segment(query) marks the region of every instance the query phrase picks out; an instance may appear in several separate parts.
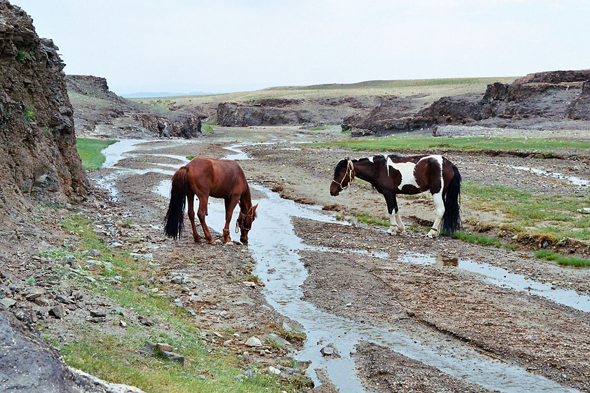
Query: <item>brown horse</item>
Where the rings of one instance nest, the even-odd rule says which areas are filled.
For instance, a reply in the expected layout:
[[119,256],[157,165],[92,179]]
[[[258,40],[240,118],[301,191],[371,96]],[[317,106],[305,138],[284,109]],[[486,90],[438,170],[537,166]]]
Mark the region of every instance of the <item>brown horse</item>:
[[183,228],[183,213],[186,201],[188,201],[188,215],[191,223],[194,241],[198,242],[200,237],[195,226],[194,197],[196,195],[199,201],[199,206],[197,214],[203,229],[205,239],[210,244],[214,242],[205,220],[209,196],[225,199],[225,226],[223,230],[223,243],[230,242],[229,226],[235,206],[239,203],[240,207],[240,213],[235,227],[240,229],[240,242],[248,244],[248,233],[251,229],[252,223],[257,216],[256,211],[258,205],[252,205],[250,191],[246,178],[242,169],[235,161],[195,158],[186,165],[177,170],[172,178],[171,198],[165,220],[164,234],[175,239],[181,235]]
[[402,157],[395,155],[384,155],[356,160],[346,159],[341,160],[336,166],[333,180],[330,187],[330,193],[334,196],[348,186],[355,176],[370,183],[379,192],[384,195],[390,216],[390,222],[389,233],[402,232],[406,229],[400,217],[396,198],[396,194],[416,194],[428,191],[432,194],[435,207],[436,218],[427,236],[432,237],[438,236],[442,223],[442,230],[447,233],[452,234],[460,229],[461,223],[459,202],[461,177],[458,168],[444,157],[437,155],[429,155]]

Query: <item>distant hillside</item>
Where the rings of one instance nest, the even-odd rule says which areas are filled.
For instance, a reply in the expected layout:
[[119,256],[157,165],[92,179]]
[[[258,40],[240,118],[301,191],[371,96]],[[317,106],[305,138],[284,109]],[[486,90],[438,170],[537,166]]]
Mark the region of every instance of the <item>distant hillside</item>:
[[333,84],[306,86],[275,87],[254,91],[223,94],[217,95],[148,98],[132,100],[155,108],[166,109],[180,107],[192,107],[205,114],[210,119],[216,119],[219,125],[227,126],[272,125],[300,125],[306,127],[321,125],[341,125],[344,119],[353,116],[367,116],[373,108],[386,101],[399,99],[404,101],[403,112],[408,115],[418,112],[442,97],[456,94],[483,93],[488,85],[495,82],[510,83],[517,78],[482,78],[376,81],[369,81],[351,84]]
[[117,95],[109,90],[106,79],[93,76],[67,75],[66,79],[68,94],[74,108],[74,119],[77,136],[124,138],[143,137],[177,137],[192,138],[198,136],[201,131],[201,115],[193,108],[156,108],[143,105],[126,99]]
[[122,94],[121,97],[126,98],[152,98],[173,97],[187,96],[206,95],[210,94],[212,93],[199,92],[181,93],[159,92],[136,92],[138,93],[126,94]]

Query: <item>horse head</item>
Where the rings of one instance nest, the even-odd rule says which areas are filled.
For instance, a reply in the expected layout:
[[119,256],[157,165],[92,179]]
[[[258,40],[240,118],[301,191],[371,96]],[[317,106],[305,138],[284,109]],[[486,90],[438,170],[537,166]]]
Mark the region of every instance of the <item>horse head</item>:
[[346,158],[338,162],[335,168],[333,181],[330,186],[330,194],[333,196],[337,196],[342,190],[347,188],[352,180],[353,180],[355,175],[354,168],[354,164],[350,158]]
[[247,246],[248,242],[248,234],[251,229],[253,222],[257,216],[256,210],[259,204],[253,206],[245,213],[241,210],[236,223],[240,231],[240,241]]

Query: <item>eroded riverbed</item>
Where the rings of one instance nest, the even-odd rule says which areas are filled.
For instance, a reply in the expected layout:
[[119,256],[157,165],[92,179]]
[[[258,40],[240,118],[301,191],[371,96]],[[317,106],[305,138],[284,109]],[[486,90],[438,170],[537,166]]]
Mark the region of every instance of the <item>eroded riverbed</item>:
[[[535,329],[527,333],[525,323],[506,311],[511,308],[526,307],[532,301],[537,312],[560,316],[564,323],[577,321],[582,333],[588,330],[587,313],[568,309],[572,307],[585,311],[585,295],[567,301],[565,294],[547,298],[564,304],[555,306],[547,300],[538,304],[536,294],[559,293],[554,289],[537,286],[547,285],[498,268],[486,263],[486,253],[493,260],[498,253],[461,246],[446,239],[428,241],[419,236],[389,237],[379,230],[357,227],[336,222],[331,214],[322,213],[318,207],[301,205],[285,199],[261,185],[252,183],[259,202],[259,216],[250,235],[250,249],[256,262],[255,273],[266,285],[263,292],[269,304],[279,312],[302,325],[307,337],[305,348],[295,356],[312,362],[308,372],[318,384],[315,370],[324,369],[336,387],[343,392],[364,392],[372,382],[357,379],[355,354],[359,347],[372,342],[384,348],[440,370],[458,381],[479,386],[483,389],[506,391],[575,391],[562,383],[574,385],[584,390],[587,364],[574,365],[577,357],[566,367],[578,367],[578,382],[572,383],[571,376],[551,371],[550,361],[523,359],[545,343],[528,344]],[[186,160],[183,152],[188,150],[184,140],[182,145],[176,143],[147,146],[129,144],[129,148],[140,148],[141,161],[127,155],[125,164],[116,159],[107,162],[118,168],[107,183],[116,184],[118,176],[141,176],[152,171],[168,177]],[[218,232],[222,225],[222,204],[212,201],[207,219],[210,228]],[[502,329],[494,329],[503,311],[502,319],[513,319],[514,329],[504,337]],[[558,334],[551,337],[556,345],[575,343],[582,335],[568,339]],[[153,186],[154,195],[167,196],[166,178]],[[442,290],[444,284],[460,286],[459,295],[467,296],[466,300]],[[440,266],[437,262],[443,255],[448,260],[457,260],[457,266]],[[515,345],[521,353],[509,353],[510,340],[525,341]],[[321,355],[324,348],[333,348],[341,357]],[[546,329],[537,327],[545,339],[552,328],[562,326],[549,324]],[[234,147],[235,159],[247,158]],[[243,166],[256,167],[256,160],[248,160]],[[588,347],[587,339],[579,344],[581,351]],[[500,313],[488,312],[489,307],[502,309]],[[469,314],[460,311],[472,303]],[[385,306],[392,298],[396,304]],[[227,155],[217,150],[219,158]],[[470,316],[473,306],[477,315]],[[435,302],[437,294],[444,299]],[[366,315],[368,309],[376,312]],[[518,259],[514,255],[503,256]]]

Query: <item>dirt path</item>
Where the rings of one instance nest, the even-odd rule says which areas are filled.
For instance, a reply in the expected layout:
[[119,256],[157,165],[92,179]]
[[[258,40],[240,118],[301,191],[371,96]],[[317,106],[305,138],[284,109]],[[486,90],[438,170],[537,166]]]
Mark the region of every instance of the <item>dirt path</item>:
[[[515,364],[535,375],[541,375],[562,386],[590,392],[590,314],[562,305],[525,291],[500,286],[485,280],[481,275],[455,266],[458,260],[465,260],[523,275],[532,281],[552,283],[555,289],[590,294],[589,271],[562,268],[536,260],[526,250],[512,251],[474,246],[444,237],[433,240],[424,238],[425,229],[433,217],[429,197],[400,200],[400,210],[406,222],[418,227],[401,236],[388,236],[382,228],[294,218],[292,222],[295,232],[311,249],[298,252],[309,274],[303,286],[304,299],[323,311],[358,323],[425,338],[434,347],[466,347],[507,364]],[[244,283],[239,279],[256,269],[251,250],[241,245],[195,244],[187,233],[176,243],[163,238],[158,227],[167,207],[167,198],[148,191],[170,178],[169,174],[131,172],[115,181],[119,205],[130,211],[155,246],[152,250],[164,276],[182,275],[199,287],[198,296],[173,285],[160,290],[176,292],[179,298],[197,312],[196,321],[199,326],[217,331],[230,328],[242,337],[284,331],[284,327],[297,328],[298,324],[269,307],[259,286]],[[338,138],[339,134],[332,131],[315,132],[296,129],[222,129],[195,142],[178,144],[157,151],[158,157],[149,148],[163,144],[157,141],[143,146],[145,154],[119,162],[118,166],[137,169],[178,167],[183,164],[168,155],[224,157],[229,153],[223,147],[239,141],[274,143],[241,146],[252,159],[240,162],[252,184],[261,184],[298,203],[328,206],[344,215],[363,212],[379,217],[385,213],[384,197],[367,187],[356,187],[336,198],[330,196],[328,190],[335,162],[351,153],[339,148],[313,148],[301,143]],[[483,392],[489,390],[375,342],[364,341],[358,344],[354,356],[360,381],[367,391],[466,391]],[[464,179],[518,186],[536,192],[564,194],[572,191],[567,181],[547,176],[530,177],[526,171],[514,170],[513,166],[525,166],[553,172],[572,173],[581,178],[590,178],[588,166],[567,159],[549,160],[530,158],[449,155],[460,169]],[[467,223],[493,223],[502,220],[496,213],[464,208],[463,217]],[[271,349],[251,354],[250,361],[273,363],[286,356],[288,350]],[[226,345],[238,353],[245,350],[242,340],[235,340]],[[316,391],[334,391],[338,389],[327,382]],[[417,256],[434,263],[411,263]],[[110,170],[93,174],[94,178],[105,178]],[[253,198],[263,200],[265,196],[258,191]],[[317,378],[330,378],[320,371]],[[292,339],[295,348],[302,343]]]

